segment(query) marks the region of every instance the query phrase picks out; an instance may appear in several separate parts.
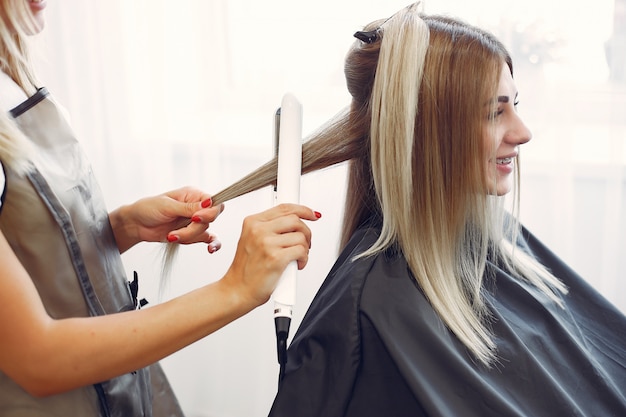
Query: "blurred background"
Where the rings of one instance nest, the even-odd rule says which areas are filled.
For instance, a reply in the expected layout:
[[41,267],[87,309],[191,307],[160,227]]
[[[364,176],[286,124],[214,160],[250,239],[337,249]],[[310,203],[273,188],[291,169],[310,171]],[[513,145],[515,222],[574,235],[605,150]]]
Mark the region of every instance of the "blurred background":
[[[359,0],[300,2],[281,0],[167,0],[99,1],[67,0],[49,2],[47,27],[38,40],[39,75],[45,85],[69,111],[74,129],[89,155],[110,208],[184,185],[193,185],[215,193],[271,158],[273,151],[273,115],[286,91],[294,93],[303,104],[303,132],[305,136],[350,103],[343,76],[343,58],[354,39],[352,34],[371,21],[387,17],[408,4],[405,0]],[[456,16],[494,32],[511,49],[515,62],[515,76],[520,95],[520,112],[535,138],[522,148],[521,216],[523,223],[621,310],[626,309],[626,0],[567,1],[524,0],[425,0],[424,11]],[[270,302],[204,340],[162,361],[185,412],[191,417],[237,417],[266,415],[276,392],[278,377],[272,309]],[[244,216],[269,208],[273,202],[269,188],[227,203],[225,211],[210,228],[223,240],[222,250],[210,256],[204,247],[183,247],[179,254],[168,286],[160,287],[161,244],[143,244],[123,255],[128,272],[139,272],[141,295],[154,304],[220,278],[232,259]],[[308,267],[300,273],[292,335],[336,257],[343,199],[345,166],[340,166],[302,177],[301,202],[324,214],[321,220],[311,225],[314,240]]]

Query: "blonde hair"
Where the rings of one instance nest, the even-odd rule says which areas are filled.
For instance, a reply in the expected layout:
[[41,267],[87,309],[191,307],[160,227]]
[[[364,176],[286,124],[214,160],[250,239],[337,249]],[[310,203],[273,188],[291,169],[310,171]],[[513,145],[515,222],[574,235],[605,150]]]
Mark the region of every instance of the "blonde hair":
[[[31,62],[29,52],[29,33],[36,33],[36,29],[27,2],[19,0],[2,0],[2,10],[0,14],[0,70],[6,74],[29,96],[35,93],[37,82]],[[18,172],[26,172],[29,168],[29,159],[33,152],[31,143],[23,134],[7,114],[0,112],[0,149],[0,162]]]
[[[495,261],[506,266],[519,278],[530,282],[559,304],[558,293],[567,291],[559,280],[516,244],[520,227],[515,216],[506,215],[502,198],[490,195],[493,184],[488,184],[485,162],[494,150],[485,144],[484,130],[487,119],[483,103],[495,99],[501,67],[507,65],[512,74],[511,58],[502,44],[491,34],[457,20],[441,16],[421,16],[413,4],[385,21],[376,21],[365,27],[369,38],[356,41],[346,57],[345,70],[348,89],[352,96],[352,106],[307,139],[303,146],[303,174],[350,160],[348,186],[341,242],[343,248],[357,228],[368,224],[381,225],[381,233],[374,245],[356,258],[373,256],[393,246],[403,254],[416,281],[443,322],[481,363],[490,367],[497,355],[489,324],[490,313],[482,295],[488,254],[493,253]],[[219,203],[274,183],[276,175],[275,159],[214,196],[214,202]],[[518,198],[515,186],[515,215]]]

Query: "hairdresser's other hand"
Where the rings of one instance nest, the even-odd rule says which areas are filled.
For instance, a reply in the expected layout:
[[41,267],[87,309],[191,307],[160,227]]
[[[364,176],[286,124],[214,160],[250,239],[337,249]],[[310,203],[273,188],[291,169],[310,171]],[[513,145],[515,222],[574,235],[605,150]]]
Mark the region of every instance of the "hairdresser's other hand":
[[265,303],[272,294],[283,271],[290,262],[295,260],[298,264],[298,269],[304,268],[308,261],[308,255],[311,244],[311,231],[302,220],[316,220],[322,216],[305,206],[292,204],[282,204],[263,212],[246,217],[243,223],[242,231],[233,262],[223,279],[223,283],[233,286],[238,294],[247,298],[244,302],[250,302],[255,307]]
[[191,187],[184,187],[155,196],[143,198],[130,205],[123,206],[111,212],[109,216],[116,240],[121,253],[138,243],[142,241],[151,242],[162,242],[166,241],[186,244],[197,243],[207,243],[209,252],[214,252],[220,248],[221,244],[214,234],[208,231],[209,224],[223,211],[224,205],[211,206],[211,195]]

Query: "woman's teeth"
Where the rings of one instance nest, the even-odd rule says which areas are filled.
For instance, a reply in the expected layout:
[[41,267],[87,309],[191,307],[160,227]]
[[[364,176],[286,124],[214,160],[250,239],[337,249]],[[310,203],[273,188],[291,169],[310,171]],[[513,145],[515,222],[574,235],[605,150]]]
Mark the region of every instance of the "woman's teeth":
[[496,164],[503,165],[511,163],[511,162],[513,158],[509,157],[507,158],[500,158],[496,159]]

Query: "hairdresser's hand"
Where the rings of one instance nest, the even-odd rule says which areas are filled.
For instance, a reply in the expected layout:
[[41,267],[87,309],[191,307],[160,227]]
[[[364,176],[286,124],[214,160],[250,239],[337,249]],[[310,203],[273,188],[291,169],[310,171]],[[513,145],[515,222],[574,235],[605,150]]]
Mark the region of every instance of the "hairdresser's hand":
[[242,231],[233,262],[222,282],[229,285],[243,298],[244,303],[250,303],[254,307],[265,303],[272,294],[283,271],[290,262],[296,260],[300,269],[304,268],[308,260],[308,253],[311,246],[311,231],[301,219],[310,220],[316,220],[322,215],[304,206],[292,204],[282,204],[264,212],[247,217],[244,221]]
[[220,248],[221,244],[213,234],[208,231],[209,224],[223,211],[224,205],[211,206],[211,196],[199,190],[189,187],[185,187],[156,196],[144,198],[130,205],[120,207],[109,215],[118,247],[122,253],[140,241],[155,242],[175,242],[184,244],[197,243],[207,243],[209,252],[214,252]]

